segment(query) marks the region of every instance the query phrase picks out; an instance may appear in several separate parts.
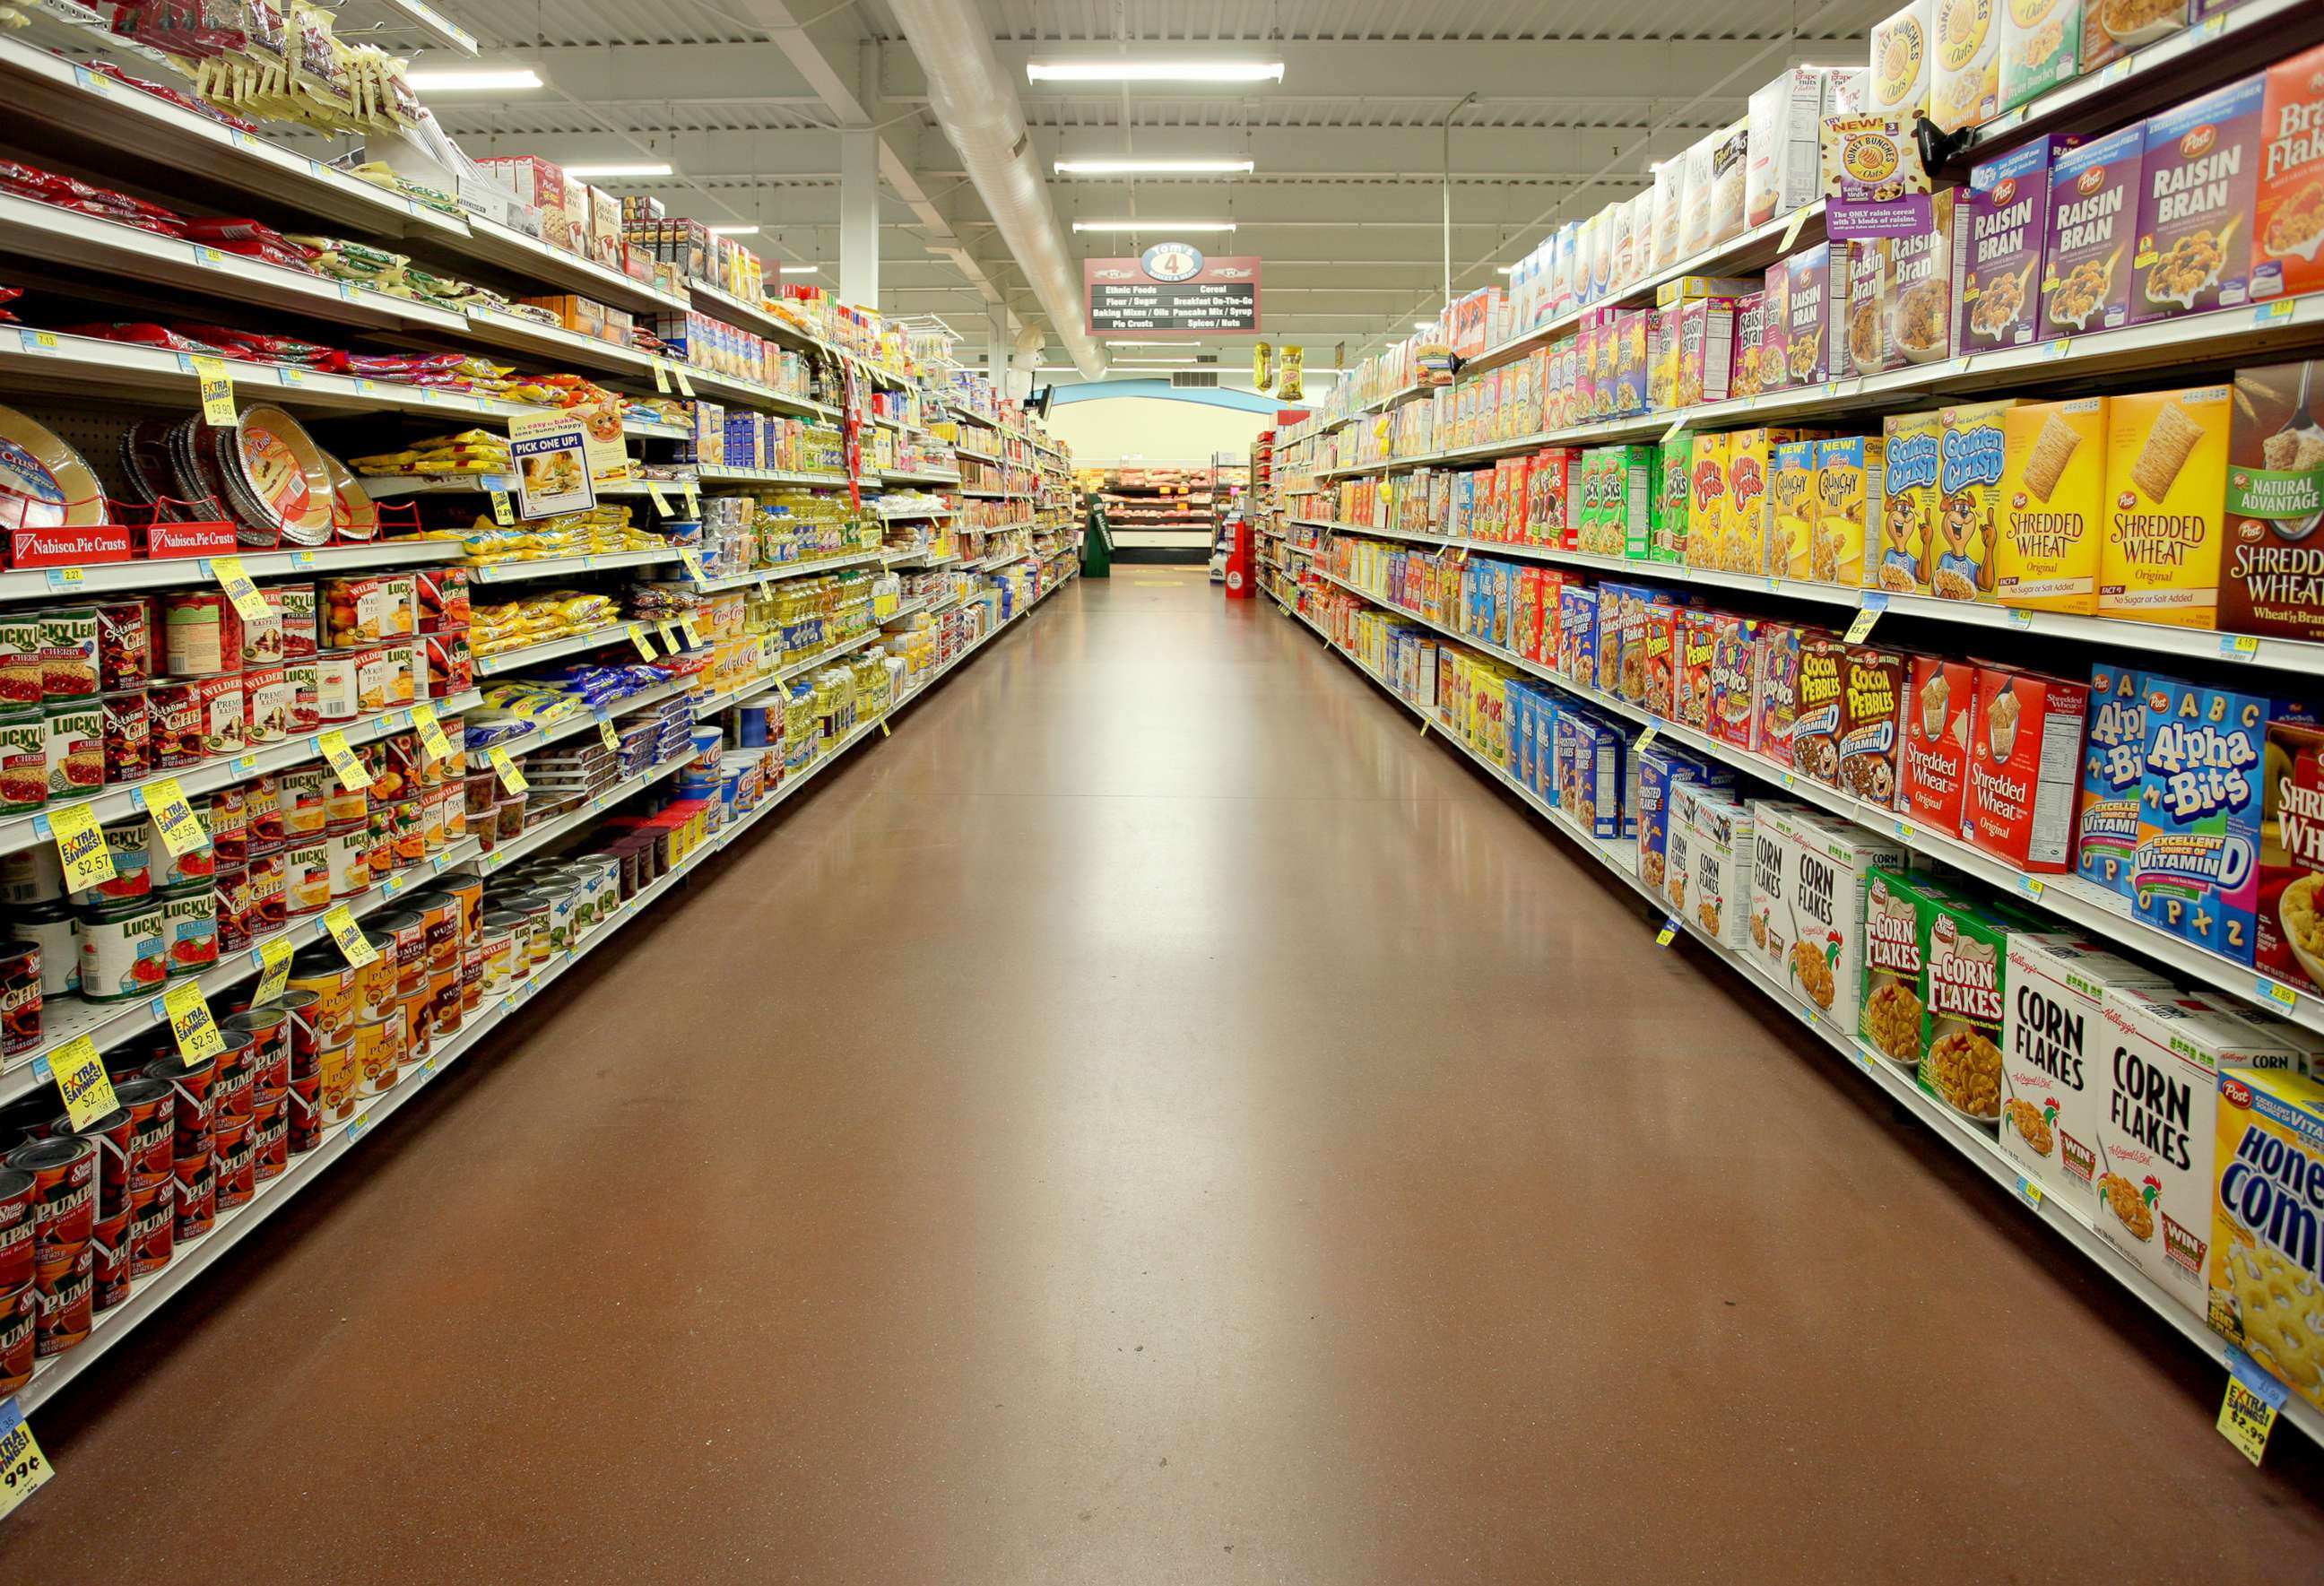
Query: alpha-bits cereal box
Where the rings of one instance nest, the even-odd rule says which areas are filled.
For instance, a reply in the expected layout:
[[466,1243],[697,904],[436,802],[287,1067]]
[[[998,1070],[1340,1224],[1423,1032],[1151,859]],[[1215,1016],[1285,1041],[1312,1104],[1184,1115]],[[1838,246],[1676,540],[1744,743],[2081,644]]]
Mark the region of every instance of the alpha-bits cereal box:
[[2081,0],[2000,0],[1999,104],[2002,110],[2014,108],[2079,73]]
[[1757,710],[1754,741],[1757,751],[1784,767],[1793,765],[1793,739],[1799,709],[1799,675],[1801,646],[1809,631],[1789,623],[1762,620],[1755,635],[1756,678],[1751,691]]
[[1867,547],[1881,533],[1886,513],[1886,442],[1882,437],[1843,437],[1815,442],[1816,490],[1813,509],[1815,529],[1807,576],[1816,581],[1857,587],[1865,582]]
[[1926,558],[1941,502],[1941,413],[1931,411],[1891,416],[1885,420],[1885,493],[1878,540],[1866,547],[1866,586],[1902,594],[1927,592]]
[[1978,668],[1977,709],[1972,725],[1961,830],[1967,841],[2024,871],[2061,873],[2069,868],[2077,818],[2081,750],[2089,689],[2080,682],[1987,666]]
[[2278,709],[2269,724],[2265,756],[2255,945],[2255,966],[2280,982],[2312,991],[2324,991],[2324,730]]
[[2209,1325],[2310,1404],[2324,1409],[2324,1240],[2318,1238],[2317,1187],[2324,1161],[2324,1083],[2293,1072],[2229,1068],[2220,1074],[2213,1150],[2217,1168],[2206,1311]]
[[1972,723],[1976,712],[1978,668],[1974,663],[1929,655],[1911,657],[1897,807],[1913,824],[1950,835],[1961,834]]
[[1969,602],[1993,599],[1994,550],[2006,451],[2004,421],[2014,400],[1951,406],[1940,410],[1938,510],[1929,532],[1924,567],[1929,591],[1939,598]]
[[2217,385],[2113,397],[2108,403],[2107,518],[2101,549],[2098,613],[2205,629],[2216,626],[2223,547],[2231,388]]
[[1999,52],[2001,32],[1996,14],[2006,0],[1935,0],[1935,46],[1929,115],[1941,130],[1948,132],[1979,124],[1999,114]]
[[2107,444],[2107,399],[2087,396],[2062,401],[2020,403],[2002,414],[2006,465],[1999,487],[1993,567],[1995,597],[2005,605],[2089,614],[2096,611]]
[[2214,1170],[2218,1076],[2225,1070],[2249,1067],[2286,1073],[2299,1067],[2298,1050],[2195,998],[2116,985],[2105,991],[2101,1012],[2107,1027],[2093,1220],[2098,1233],[2193,1315],[2207,1315],[2208,1264],[2218,1179]]
[[2220,570],[2218,626],[2226,631],[2314,641],[2324,641],[2324,535],[2316,532],[2324,517],[2324,365],[2290,363],[2237,372],[2228,453],[2226,540]]
[[2136,125],[2059,153],[2051,171],[2051,222],[2043,255],[2042,337],[2047,338],[2118,327],[2129,322],[2131,262],[2135,237],[2144,142],[2142,126]]
[[1753,822],[1749,806],[1724,792],[1699,787],[1685,806],[1690,825],[1687,846],[1693,879],[1687,904],[1690,917],[1711,937],[1730,949],[1739,949],[1747,943],[1750,900]]
[[1871,645],[1850,646],[1844,663],[1838,752],[1838,786],[1844,791],[1885,808],[1892,807],[1895,793],[1903,727],[1905,664],[1900,652]]
[[2050,226],[2052,160],[2079,140],[2046,136],[2034,139],[1973,168],[1956,201],[1955,349],[1962,355],[2031,343],[2042,337],[2040,290],[2043,248]]
[[2267,697],[2179,682],[2150,674],[2144,676],[2146,725],[2132,896],[2135,911],[2146,923],[2247,965],[2254,962],[2258,851],[2265,746],[2272,704]]
[[2076,832],[2076,873],[2126,899],[2130,897],[2146,749],[2148,693],[2157,681],[2137,668],[2102,661],[2093,667]]
[[2005,1019],[2005,955],[2012,918],[1998,909],[1960,899],[1941,899],[1928,922],[1925,949],[1925,1008],[1922,1058],[1916,1075],[1922,1089],[1960,1114],[1981,1124],[1999,1119],[2002,1027]]
[[1817,441],[1799,440],[1779,443],[1772,448],[1769,490],[1769,529],[1766,571],[1772,576],[1804,579],[1814,577],[1813,559],[1817,479]]
[[1815,634],[1803,637],[1798,656],[1797,710],[1792,741],[1792,763],[1796,770],[1826,786],[1840,787],[1840,753],[1849,646],[1830,635]]
[[2252,294],[2256,299],[2310,292],[2324,286],[2324,45],[2285,60],[2267,71],[2260,120],[2259,180],[2255,204]]
[[2142,161],[2137,238],[2131,265],[2137,277],[2130,308],[2133,323],[2247,303],[2250,300],[2251,217],[2259,177],[2263,78],[2255,76],[2156,115],[2148,120]]
[[1929,927],[1950,893],[1933,878],[1886,865],[1873,865],[1868,875],[1858,1035],[1889,1064],[1917,1079],[1923,1056],[1927,990],[1926,962]]
[[1870,28],[1869,38],[1869,97],[1863,108],[1868,113],[1898,116],[1909,122],[1928,110],[1932,52],[1929,47],[1931,0],[1918,0]]
[[1852,1037],[1858,1029],[1858,1000],[1863,975],[1866,900],[1869,876],[1877,866],[1901,872],[1907,859],[1902,845],[1845,821],[1784,800],[1759,800],[1755,806],[1757,861],[1753,881],[1752,945],[1765,968],[1833,1030]]
[[2019,1170],[2086,1226],[2091,1223],[2103,1076],[2111,1045],[2101,1013],[2106,991],[2116,986],[2161,990],[2163,978],[2067,935],[2017,931],[2008,940],[2006,959],[2006,1003],[2002,1035],[2000,1147]]

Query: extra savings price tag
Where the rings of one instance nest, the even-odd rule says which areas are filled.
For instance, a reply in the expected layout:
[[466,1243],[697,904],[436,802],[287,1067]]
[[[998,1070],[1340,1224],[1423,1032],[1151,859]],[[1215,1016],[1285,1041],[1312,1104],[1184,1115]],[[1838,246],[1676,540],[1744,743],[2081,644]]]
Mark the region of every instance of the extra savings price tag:
[[337,903],[325,912],[323,921],[350,966],[360,969],[374,962],[378,956],[377,950],[367,942],[358,923],[346,905]]
[[39,818],[45,822],[57,847],[67,891],[85,891],[115,879],[116,873],[94,811],[87,804],[62,807]]
[[523,795],[530,786],[504,747],[493,746],[488,752],[488,757],[491,764],[505,789],[512,795]]
[[254,993],[254,1006],[270,1003],[281,997],[287,986],[293,950],[288,940],[277,937],[269,940],[257,950],[256,956],[262,971],[257,987]]
[[185,979],[169,987],[161,1001],[181,1056],[189,1066],[223,1055],[226,1047],[198,982]]
[[166,848],[173,857],[180,857],[208,845],[210,838],[175,778],[163,778],[144,786],[137,796],[148,813]]
[[432,761],[450,759],[454,752],[433,705],[422,704],[412,706],[412,720],[427,755]]
[[51,1477],[54,1472],[42,1453],[14,1397],[0,1405],[0,1518],[5,1518]]
[[65,1109],[76,1130],[84,1128],[118,1110],[119,1102],[93,1040],[82,1036],[50,1056],[47,1061]]
[[237,556],[210,558],[210,568],[222,590],[242,617],[252,620],[262,620],[270,609]]
[[332,729],[319,734],[317,741],[318,750],[330,765],[347,792],[359,792],[370,788],[372,779],[348,742],[343,731]]
[[2277,1414],[2288,1397],[2287,1387],[2251,1360],[2243,1351],[2231,1345],[2227,1349],[2230,1373],[2217,1429],[2255,1466],[2259,1465]]

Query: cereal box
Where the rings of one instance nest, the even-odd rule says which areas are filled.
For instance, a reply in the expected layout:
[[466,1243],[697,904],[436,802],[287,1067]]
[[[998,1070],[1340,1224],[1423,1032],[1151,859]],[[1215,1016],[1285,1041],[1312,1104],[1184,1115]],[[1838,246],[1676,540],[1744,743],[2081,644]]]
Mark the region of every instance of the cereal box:
[[2000,10],[1999,107],[2005,111],[2015,107],[2078,74],[2082,0],[2002,0]]
[[2005,1018],[2005,953],[2013,918],[2004,911],[1963,899],[1941,899],[1927,924],[1925,945],[1925,1007],[1922,1057],[1916,1074],[1921,1088],[1960,1115],[1988,1126],[1999,1118],[2002,1028]]
[[1562,735],[1571,730],[1572,739],[1560,806],[1566,815],[1596,838],[1606,839],[1622,836],[1626,799],[1623,783],[1628,756],[1626,740],[1614,724],[1584,710],[1560,713],[1559,730]]
[[2256,299],[2308,292],[2324,286],[2324,141],[2317,134],[2324,124],[2324,46],[2290,58],[2267,70],[2260,123],[2259,181],[2254,207],[2252,295]]
[[1711,189],[1713,160],[1722,135],[1718,130],[1705,134],[1683,153],[1683,199],[1678,252],[1680,259],[1690,259],[1710,246],[1713,204]]
[[1942,132],[1978,125],[1999,113],[1999,51],[2002,30],[1996,14],[2001,8],[1997,0],[1934,0],[1935,44],[1929,117]]
[[1657,476],[1655,511],[1651,532],[1648,559],[1658,563],[1679,564],[1685,560],[1691,506],[1692,448],[1685,440],[1660,444],[1655,447]]
[[1711,161],[1711,183],[1705,245],[1714,245],[1736,236],[1744,230],[1748,154],[1748,120],[1740,118],[1716,136]]
[[1692,866],[1693,883],[1688,903],[1692,919],[1711,937],[1730,949],[1740,949],[1747,941],[1750,907],[1753,819],[1749,806],[1722,791],[1698,787],[1685,802],[1690,831],[1684,846]]
[[1929,108],[1931,73],[1930,27],[1931,0],[1919,0],[1871,27],[1869,37],[1869,97],[1863,110],[1910,121]]
[[1673,719],[1699,732],[1708,733],[1717,626],[1715,614],[1706,610],[1692,607],[1680,613],[1676,632],[1675,663],[1673,678]]
[[2299,1053],[2200,1000],[2131,986],[2109,986],[2102,996],[2107,1061],[2095,1082],[2103,1086],[2093,1209],[2095,1229],[2108,1243],[2194,1315],[2207,1314],[2207,1266],[2218,1181],[2214,1171],[2218,1075],[2230,1068],[2296,1069]]
[[[1952,356],[1952,257],[1958,189],[1946,186],[1931,194],[1932,224],[1918,235],[1888,238],[1888,257],[1879,317],[1879,357],[1875,368],[1888,369],[1941,361]],[[1872,372],[1859,361],[1857,373]]]
[[2190,7],[2166,0],[2082,0],[2080,68],[2085,73],[2136,48],[2178,32],[2186,25]]
[[1559,590],[1560,615],[1556,667],[1562,674],[1587,686],[1595,686],[1598,678],[1599,610],[1600,593],[1597,588],[1568,583]]
[[1796,716],[1792,739],[1792,763],[1796,770],[1827,786],[1840,786],[1840,756],[1849,648],[1844,642],[1825,634],[1803,636],[1799,650]]
[[1928,411],[1890,416],[1885,420],[1884,499],[1877,541],[1867,543],[1865,567],[1865,586],[1893,593],[1926,592],[1926,558],[1940,511],[1941,466],[1941,413]]
[[1754,807],[1755,867],[1750,937],[1771,977],[1780,981],[1828,1026],[1847,1036],[1858,1032],[1868,880],[1875,866],[1901,871],[1907,859],[1902,845],[1833,816],[1784,800],[1758,800]]
[[1722,613],[1714,616],[1707,705],[1708,731],[1714,739],[1743,751],[1757,751],[1759,715],[1754,692],[1757,678],[1757,632],[1760,624],[1756,619]]
[[1745,224],[1758,226],[1812,200],[1819,194],[1819,143],[1821,116],[1832,110],[1832,69],[1795,65],[1750,96],[1747,105],[1748,150]]
[[1900,652],[1868,645],[1849,646],[1844,664],[1838,753],[1838,786],[1846,792],[1886,808],[1894,805],[1902,736],[1904,661]]
[[1790,276],[1787,263],[1780,260],[1766,268],[1761,290],[1762,318],[1757,385],[1758,394],[1774,394],[1794,384],[1790,373]]
[[1683,917],[1694,884],[1692,846],[1693,831],[1692,817],[1695,800],[1703,788],[1692,777],[1673,776],[1665,784],[1662,891],[1672,913]]
[[2098,613],[2206,629],[2215,627],[2223,545],[2230,401],[2228,386],[2207,386],[2113,397],[2108,403],[2107,521],[2101,547]]
[[1638,621],[1639,650],[1644,696],[1637,702],[1651,714],[1666,717],[1673,716],[1679,651],[1681,608],[1664,601],[1649,601],[1643,604]]
[[1799,679],[1801,644],[1809,631],[1789,623],[1761,621],[1755,637],[1756,680],[1752,692],[1757,703],[1757,720],[1753,732],[1757,750],[1786,768],[1794,763],[1793,737],[1799,709]]
[[2293,1072],[2228,1068],[2220,1072],[2212,1156],[2218,1169],[2205,1310],[2210,1325],[2310,1404],[2324,1409],[2324,1319],[2319,1319],[2318,1295],[2324,1286],[2324,1240],[2319,1240],[2316,1207],[2318,1164],[2324,1161],[2324,1083]]
[[1667,843],[1674,785],[1680,782],[1721,788],[1733,786],[1733,773],[1724,768],[1710,767],[1663,742],[1635,756],[1637,775],[1636,830],[1641,882],[1659,891],[1665,890]]
[[1680,308],[1678,357],[1674,394],[1678,407],[1729,400],[1731,390],[1735,316],[1738,299],[1732,295],[1688,300]]
[[1930,592],[1940,598],[1962,601],[1991,600],[1994,582],[1993,553],[2006,451],[2003,420],[2014,400],[1948,407],[1940,413],[1938,511],[1930,530],[1924,570]]
[[1646,559],[1649,550],[1653,521],[1655,456],[1652,446],[1634,445],[1600,448],[1600,464],[1604,473],[1604,494],[1608,517],[1609,554],[1636,560]]
[[[1766,295],[1763,290],[1750,292],[1736,300],[1730,375],[1730,397],[1737,399],[1762,394],[1765,370]],[[1657,410],[1676,405],[1668,396],[1649,403]]]
[[2146,923],[2247,965],[2254,962],[2259,830],[2263,807],[2263,770],[2271,703],[2265,696],[2185,684],[2149,674],[2145,678],[2146,733],[2132,882],[2133,908]]
[[1972,663],[1924,655],[1912,657],[1897,808],[1914,823],[1952,836],[1962,832],[1963,794],[1968,774],[1971,725],[1977,701],[1977,667]]
[[2324,991],[2324,731],[2278,710],[2268,726],[2255,926],[2255,967],[2280,982],[2311,991]]
[[2095,613],[2105,477],[2107,403],[2102,396],[2016,405],[2002,414],[2006,466],[1998,493],[1998,515],[1993,565],[1995,598],[2006,605],[2089,614]]
[[2068,935],[2023,931],[2010,936],[2005,963],[2007,997],[2002,1032],[2000,1144],[2004,1152],[2030,1180],[2088,1227],[2092,1220],[2101,1091],[2111,1045],[2102,1014],[2105,991],[2113,986],[2163,990],[2164,978]]
[[1768,494],[1770,528],[1766,570],[1770,575],[1803,579],[1814,577],[1814,546],[1819,443],[1810,439],[1783,442],[1773,447]]
[[2237,372],[2229,439],[2226,539],[2219,583],[2218,625],[2222,630],[2311,641],[2324,641],[2324,538],[2315,531],[2324,517],[2324,429],[2317,416],[2324,408],[2324,369],[2314,364],[2288,364]]
[[1599,589],[1598,688],[1635,704],[1644,698],[1643,626],[1644,592],[1634,586],[1603,585]]
[[1900,866],[1875,863],[1867,873],[1862,974],[1857,1029],[1861,1041],[1895,1066],[1917,1078],[1923,1056],[1927,992],[1926,963],[1930,927],[1949,892],[1933,877],[1904,871]]
[[2143,127],[2135,125],[2059,153],[2051,173],[2051,213],[2042,274],[2042,338],[2120,327],[2128,322],[2144,143]]
[[1733,432],[1728,438],[1727,504],[1720,570],[1752,574],[1764,573],[1771,509],[1768,492],[1774,438],[1777,432],[1758,429]]
[[1812,386],[1846,372],[1847,280],[1844,253],[1836,276],[1832,265],[1832,244],[1824,242],[1789,256],[1784,262],[1785,276],[1787,386]]
[[2079,139],[2045,136],[2031,140],[1997,158],[1971,167],[1967,184],[1958,191],[1955,207],[1956,322],[1952,346],[1962,355],[2034,342],[2043,335],[2038,289],[2050,220],[2052,161]]
[[2137,837],[2139,807],[2144,775],[2148,693],[2163,682],[2136,668],[2101,661],[2093,668],[2089,701],[2089,724],[2083,752],[2076,837],[2076,873],[2127,899],[2132,896],[2132,869]]
[[1727,473],[1729,436],[1700,432],[1692,435],[1691,481],[1685,566],[1717,571],[1725,557]]
[[2137,279],[2130,305],[2133,323],[2249,302],[2251,217],[2259,178],[2263,78],[2256,75],[2153,116],[2145,124],[2135,249],[2131,263]]
[[1813,507],[1815,530],[1807,576],[1816,581],[1855,586],[1864,583],[1867,547],[1881,531],[1885,521],[1886,442],[1881,437],[1843,437],[1813,443],[1817,477]]
[[1652,236],[1649,268],[1658,273],[1676,264],[1682,256],[1680,243],[1683,156],[1674,156],[1652,165]]
[[1961,831],[1967,840],[2021,871],[2052,874],[2069,870],[2077,815],[2080,756],[2090,692],[2083,683],[1985,665],[1978,669],[1976,713],[1972,724]]

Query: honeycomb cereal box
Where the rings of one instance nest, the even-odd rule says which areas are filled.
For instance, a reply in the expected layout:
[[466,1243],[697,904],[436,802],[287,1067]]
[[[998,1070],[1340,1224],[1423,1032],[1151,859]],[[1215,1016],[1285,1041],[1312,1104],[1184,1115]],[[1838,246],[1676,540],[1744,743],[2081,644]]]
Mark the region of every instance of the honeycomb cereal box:
[[2005,966],[2007,997],[2000,1044],[2002,1054],[2000,1142],[2004,1153],[2033,1182],[2087,1227],[2091,1222],[2102,1075],[2110,1048],[2101,1011],[2106,991],[2114,986],[2163,990],[2165,979],[2068,934],[2022,931],[2009,936]]
[[1999,113],[1999,54],[2002,29],[1997,14],[2006,0],[1934,0],[1933,26],[1934,44],[1929,115],[1941,130],[1950,132],[1983,124]]
[[2265,754],[2255,945],[2255,967],[2280,982],[2312,992],[2324,991],[2324,730],[2279,709],[2270,721]]
[[2082,0],[2000,0],[1999,107],[2005,111],[2017,106],[2078,74]]
[[1817,461],[1818,441],[1802,440],[1780,443],[1772,449],[1769,490],[1771,530],[1767,539],[1766,572],[1773,576],[1803,579],[1812,578],[1818,467]]
[[2098,614],[2208,629],[2216,626],[2223,545],[2231,393],[2229,387],[2216,385],[2113,397],[2108,403],[2107,512],[2098,578]]
[[1971,728],[1977,704],[1977,665],[1931,655],[1911,657],[1897,807],[1914,824],[1950,835],[1961,833],[1964,790],[1968,777]]
[[2130,298],[2133,323],[2248,303],[2251,258],[2250,224],[2258,178],[2262,78],[2255,76],[2151,116],[2144,124],[2137,238],[2131,263],[2136,278]]
[[2324,1288],[2324,1240],[2319,1240],[2315,1186],[2324,1176],[2324,1082],[2293,1072],[2230,1067],[2220,1072],[2212,1155],[2218,1170],[2205,1311],[2211,1327],[2310,1404],[2324,1409],[2324,1310],[2319,1310],[2319,1291]]
[[1941,507],[1942,414],[1928,411],[1888,417],[1885,421],[1885,456],[1883,511],[1877,537],[1867,541],[1865,586],[1900,594],[1928,593],[1927,559]]
[[1998,514],[1993,566],[1994,597],[2005,605],[2088,614],[2095,613],[2107,443],[2107,398],[2088,397],[2053,402],[2018,403],[2002,415],[2006,465],[1998,490]]
[[1816,481],[1812,507],[1814,528],[1807,576],[1814,581],[1857,586],[1863,583],[1867,548],[1879,532],[1885,517],[1886,441],[1881,437],[1844,437],[1814,442]]
[[1924,571],[1930,591],[1939,598],[1961,601],[1988,601],[1993,598],[1995,543],[2006,458],[2005,418],[2014,400],[1947,407],[1940,413],[1938,509],[1930,529]]
[[2139,805],[2144,781],[2147,729],[2146,695],[2161,681],[2135,667],[2101,661],[2093,667],[2076,832],[2076,873],[2128,899],[2137,834]]
[[1840,785],[1840,759],[1849,646],[1828,634],[1803,635],[1798,655],[1796,714],[1792,736],[1792,763],[1795,770],[1824,785],[1836,788]]
[[2187,684],[2149,674],[2144,678],[2146,728],[2132,882],[2133,909],[2146,923],[2246,965],[2255,962],[2258,854],[2265,747],[2272,702],[2265,696]]
[[2324,539],[2314,529],[2324,512],[2324,426],[2317,419],[2324,405],[2324,370],[2314,364],[2287,364],[2237,371],[2229,441],[2226,539],[2220,576],[2218,626],[2224,631],[2312,641],[2324,641]]
[[2077,815],[2080,749],[2089,704],[2089,687],[2082,683],[1987,665],[1978,667],[1960,830],[1966,840],[2023,871],[2061,873],[2069,868]]
[[1755,805],[1752,942],[1770,976],[1781,982],[1821,1021],[1844,1036],[1857,1033],[1863,965],[1868,879],[1876,866],[1901,872],[1907,858],[1902,845],[1832,816],[1785,800],[1760,800]]
[[2060,152],[2051,171],[2051,211],[2041,278],[2042,309],[2041,337],[2044,339],[2120,327],[2128,322],[2143,149],[2143,127],[2136,125]]
[[1900,865],[1874,864],[1867,874],[1862,966],[1857,1033],[1865,1045],[1895,1067],[1917,1079],[1923,1057],[1927,993],[1926,964],[1930,926],[1950,894],[1933,877],[1904,871]]
[[2235,1067],[2287,1072],[2299,1067],[2298,1050],[2193,997],[2134,986],[2107,986],[2101,1000],[2106,1062],[2092,1082],[2100,1087],[2097,1173],[2092,1200],[2093,1223],[2098,1233],[2192,1315],[2206,1316],[2218,1178],[2214,1169],[2219,1075]]
[[1870,28],[1869,38],[1869,95],[1863,108],[1868,113],[1897,115],[1908,121],[1926,112],[1929,106],[1932,52],[1929,47],[1931,0],[1918,0]]
[[2258,185],[2254,216],[2252,296],[2258,300],[2324,289],[2324,45],[2288,59],[2267,70],[2259,125]]
[[1696,432],[1692,436],[1691,480],[1685,565],[1699,569],[1718,570],[1724,565],[1727,514],[1727,471],[1729,444],[1729,435]]

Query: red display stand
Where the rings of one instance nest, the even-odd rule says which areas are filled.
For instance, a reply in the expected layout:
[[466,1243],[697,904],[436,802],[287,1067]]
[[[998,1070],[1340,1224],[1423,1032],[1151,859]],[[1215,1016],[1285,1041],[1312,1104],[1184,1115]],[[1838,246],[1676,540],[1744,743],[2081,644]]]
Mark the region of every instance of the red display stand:
[[1251,525],[1246,517],[1232,525],[1233,542],[1225,567],[1224,584],[1226,598],[1248,600],[1253,596],[1255,586],[1254,539]]

